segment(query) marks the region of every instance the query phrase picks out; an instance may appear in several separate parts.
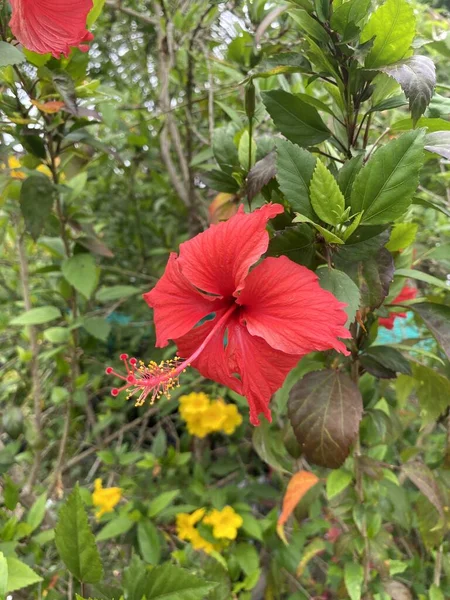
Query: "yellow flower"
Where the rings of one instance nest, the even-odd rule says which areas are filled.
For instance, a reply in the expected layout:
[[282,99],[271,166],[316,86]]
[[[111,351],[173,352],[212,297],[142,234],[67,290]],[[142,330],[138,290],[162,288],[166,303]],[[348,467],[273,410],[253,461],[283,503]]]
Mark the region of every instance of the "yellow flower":
[[190,434],[200,438],[204,438],[210,431],[205,425],[203,419],[203,411],[196,414],[190,415],[185,419],[186,421],[188,431]]
[[205,393],[201,392],[197,393],[193,392],[190,394],[181,396],[179,400],[180,404],[179,412],[184,420],[188,420],[189,416],[205,410],[210,406],[210,401],[208,397]]
[[224,410],[226,406],[222,401],[215,401],[217,402],[212,402],[209,408],[202,412],[202,421],[204,426],[210,433],[217,432],[221,430],[226,417]]
[[214,545],[210,542],[202,537],[198,531],[194,528],[194,533],[190,541],[194,550],[202,550],[207,554],[211,553],[214,549]]
[[10,156],[8,159],[8,167],[11,171],[10,175],[14,179],[24,179],[26,178],[26,174],[24,172],[20,171],[21,165],[20,161],[14,156]]
[[214,509],[203,520],[204,523],[213,527],[213,536],[217,539],[225,538],[231,540],[236,539],[238,529],[243,525],[243,518],[235,512],[233,508],[229,506],[225,506],[221,511]]
[[101,479],[96,479],[94,485],[94,490],[92,497],[93,504],[98,508],[96,514],[97,520],[106,513],[113,512],[114,508],[122,498],[122,491],[120,487],[103,488]]
[[180,539],[191,542],[192,546],[195,550],[202,550],[208,553],[215,549],[214,548],[213,544],[203,538],[195,527],[195,526],[203,517],[205,513],[205,509],[201,508],[190,514],[186,513],[180,513],[176,515],[176,519],[177,535]]
[[223,408],[224,420],[221,427],[222,431],[226,434],[229,435],[233,434],[237,427],[239,427],[242,423],[243,419],[237,408],[236,404],[223,404]]

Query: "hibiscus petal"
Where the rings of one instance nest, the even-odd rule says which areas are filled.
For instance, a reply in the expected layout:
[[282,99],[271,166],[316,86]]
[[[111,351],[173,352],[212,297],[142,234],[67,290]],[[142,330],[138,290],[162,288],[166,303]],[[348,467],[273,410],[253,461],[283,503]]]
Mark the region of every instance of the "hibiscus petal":
[[92,0],[10,0],[12,8],[12,18],[10,22],[11,30],[19,42],[28,49],[41,54],[50,53],[57,58],[62,54],[67,57],[71,47],[78,47],[84,51],[89,47],[84,43],[93,39],[93,35],[86,30],[86,22],[88,14],[93,6]]
[[187,279],[197,288],[208,293],[226,297],[231,296],[240,290],[251,266],[256,263],[263,253],[267,250],[269,239],[266,229],[267,221],[284,211],[283,207],[278,204],[268,204],[249,214],[244,214],[242,205],[238,213],[225,222],[210,226],[208,230],[180,245],[180,268]]
[[223,306],[222,302],[213,297],[207,297],[195,289],[186,279],[180,271],[178,259],[176,253],[171,253],[165,272],[154,288],[143,296],[149,306],[154,309],[154,318],[157,337],[156,346],[161,347],[166,346],[169,339],[174,339],[182,336],[195,326],[201,319],[218,310]]
[[241,394],[245,396],[249,404],[250,410],[250,420],[253,425],[259,425],[260,421],[258,417],[262,412],[270,423],[271,415],[269,405],[271,397],[282,385],[288,373],[296,366],[302,355],[291,355],[274,349],[260,337],[250,335],[246,327],[242,326],[236,314],[232,319],[229,325],[229,342],[227,348],[228,359],[232,370],[240,375],[242,386]]
[[251,271],[245,281],[245,286],[237,300],[243,307],[241,314],[241,322],[245,324],[250,334],[262,337],[273,348],[291,354],[306,354],[310,352],[334,349],[346,355],[350,354],[344,344],[339,338],[351,338],[350,332],[343,326],[348,318],[344,310],[345,304],[341,303],[329,292],[321,288],[315,273],[283,256],[278,258],[267,258]]
[[[233,376],[227,350],[224,342],[228,325],[226,321],[218,330],[216,335],[211,339],[205,349],[196,360],[193,361],[191,366],[195,367],[203,376],[217,382],[229,387],[238,393],[242,394],[242,384],[240,380]],[[180,338],[175,339],[180,357],[187,358],[193,354],[216,324],[218,319],[224,315],[226,309],[216,312],[216,316],[214,319],[194,328],[192,331]]]

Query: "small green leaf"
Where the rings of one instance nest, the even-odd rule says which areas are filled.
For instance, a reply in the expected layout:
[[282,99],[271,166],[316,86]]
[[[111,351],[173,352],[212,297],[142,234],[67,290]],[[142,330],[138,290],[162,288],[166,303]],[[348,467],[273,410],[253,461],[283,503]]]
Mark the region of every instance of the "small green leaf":
[[361,223],[374,225],[388,223],[402,216],[410,206],[412,197],[419,183],[419,171],[424,161],[424,130],[416,130],[403,135],[379,149],[358,174],[353,185],[351,197],[351,205],[353,213],[364,212]]
[[8,576],[8,579],[6,593],[9,593],[43,581],[44,580],[27,565],[16,558],[12,557],[7,557]]
[[259,556],[258,552],[254,546],[248,543],[240,543],[236,545],[233,551],[233,554],[236,558],[243,572],[248,576],[252,575],[259,567]]
[[21,63],[25,61],[25,57],[21,50],[11,44],[7,43],[3,41],[0,41],[0,67],[11,65],[16,65]]
[[108,337],[111,330],[111,325],[105,318],[101,317],[91,317],[84,320],[82,326],[89,334],[98,339],[102,341],[107,341]]
[[356,312],[359,308],[360,304],[360,292],[357,286],[347,274],[338,270],[325,267],[318,269],[317,273],[321,287],[329,291],[340,301],[346,304],[345,310],[348,316],[346,324],[347,328],[355,319]]
[[374,43],[365,61],[366,68],[374,68],[391,64],[402,59],[409,53],[416,31],[416,22],[412,6],[405,0],[386,0],[371,16],[361,35],[360,42],[364,43],[375,37]]
[[311,36],[317,40],[327,45],[330,41],[330,37],[324,28],[319,22],[309,15],[307,11],[302,9],[297,9],[291,10],[288,13],[291,17],[300,27],[304,31]]
[[161,543],[158,531],[151,521],[146,520],[138,522],[137,533],[138,543],[141,554],[145,562],[155,566],[159,564],[161,557]]
[[161,512],[168,506],[179,496],[180,490],[171,490],[173,491],[164,492],[152,500],[149,507],[148,512],[148,516],[152,518],[156,516]]
[[397,223],[393,227],[389,241],[385,246],[390,252],[394,252],[406,249],[413,243],[416,237],[418,226],[416,223]]
[[317,160],[310,186],[311,203],[315,212],[321,220],[330,225],[336,226],[342,222],[343,215],[345,208],[345,199],[334,177],[321,161]]
[[229,174],[222,171],[216,170],[211,170],[200,174],[201,180],[210,188],[219,192],[230,193],[235,193],[239,191],[239,185],[235,179]]
[[27,231],[36,242],[43,228],[51,213],[54,200],[54,187],[50,179],[42,175],[31,175],[22,184],[20,196],[20,204],[21,212],[25,222],[25,226]]
[[80,253],[82,254],[77,254],[65,260],[62,264],[61,270],[66,280],[79,292],[86,298],[90,298],[97,284],[97,269],[93,256],[87,253]]
[[344,241],[336,235],[330,231],[326,229],[320,225],[315,223],[310,219],[300,214],[296,213],[296,216],[293,220],[294,223],[309,223],[313,225],[321,234],[325,240],[327,242],[331,244],[344,244]]
[[0,552],[0,599],[3,599],[6,595],[7,591],[8,575],[8,564],[6,559],[2,552]]
[[357,27],[362,20],[366,17],[370,4],[370,0],[349,0],[343,3],[334,10],[331,19],[331,27],[336,31],[342,35],[344,40],[347,39],[359,31]]
[[42,306],[44,307],[34,308],[11,320],[11,325],[21,326],[25,326],[43,324],[61,317],[61,314],[59,309],[53,306]]
[[126,533],[133,527],[135,523],[131,519],[127,517],[115,517],[105,525],[97,535],[95,539],[98,542],[104,541],[110,539],[117,537]]
[[301,146],[306,147],[321,143],[330,137],[330,132],[321,118],[316,109],[304,102],[298,97],[283,90],[273,90],[271,91],[262,93],[262,98],[267,110],[274,122],[278,130],[289,140]]
[[127,298],[141,293],[141,291],[138,287],[123,285],[117,285],[119,286],[102,287],[98,290],[96,294],[96,298],[99,302],[103,303],[110,302]]
[[45,493],[39,496],[30,509],[27,515],[26,522],[31,526],[31,532],[35,531],[41,524],[44,518],[46,510],[47,494]]
[[430,587],[429,594],[429,600],[445,600],[445,598],[443,593],[439,586],[435,584],[434,584]]
[[351,600],[361,600],[362,588],[364,577],[363,569],[362,565],[356,563],[350,562],[346,562],[344,570],[344,577],[345,585]]
[[184,569],[172,565],[167,563],[152,570],[148,578],[150,582],[147,584],[145,596],[147,600],[204,600],[208,593],[214,589],[218,584],[210,582],[193,575]]
[[104,6],[105,2],[105,0],[93,0],[93,6],[87,17],[87,27],[90,28],[96,21],[100,15]]
[[346,162],[339,171],[338,176],[338,183],[341,190],[346,200],[350,199],[353,184],[356,177],[363,165],[364,158],[364,154],[362,153],[355,156]]
[[415,382],[416,390],[421,409],[422,417],[424,424],[433,423],[446,411],[450,404],[450,382],[447,378],[431,368],[413,362],[413,375]]
[[43,334],[44,338],[51,343],[58,344],[62,344],[68,341],[70,337],[70,329],[63,327],[52,327],[45,330]]
[[326,491],[328,500],[330,500],[339,494],[348,487],[352,480],[352,474],[349,472],[342,469],[338,469],[330,472],[327,478],[326,487]]
[[438,278],[423,272],[413,269],[398,269],[394,272],[396,276],[418,280],[429,284],[433,286],[448,290],[447,282]]
[[74,489],[60,510],[57,525],[55,531],[55,541],[58,552],[62,560],[68,569],[79,581],[87,583],[97,583],[102,579],[103,573],[102,565],[94,536],[89,526],[87,515],[82,502],[78,485]]

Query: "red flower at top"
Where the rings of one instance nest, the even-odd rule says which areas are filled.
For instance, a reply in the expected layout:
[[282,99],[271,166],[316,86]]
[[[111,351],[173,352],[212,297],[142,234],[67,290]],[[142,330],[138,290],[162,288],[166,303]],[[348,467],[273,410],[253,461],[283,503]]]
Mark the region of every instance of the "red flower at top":
[[87,16],[93,6],[92,0],[10,0],[12,8],[12,18],[10,22],[11,29],[15,37],[25,48],[41,54],[51,53],[56,58],[60,58],[61,54],[68,56],[71,47],[77,47],[86,52],[88,48],[87,42],[93,39],[93,35],[86,29]]
[[[398,296],[390,304],[401,304],[402,302],[416,298],[417,294],[417,289],[407,284],[405,284]],[[407,318],[407,312],[390,312],[388,317],[379,317],[379,325],[391,330],[394,326],[394,322],[396,318]]]

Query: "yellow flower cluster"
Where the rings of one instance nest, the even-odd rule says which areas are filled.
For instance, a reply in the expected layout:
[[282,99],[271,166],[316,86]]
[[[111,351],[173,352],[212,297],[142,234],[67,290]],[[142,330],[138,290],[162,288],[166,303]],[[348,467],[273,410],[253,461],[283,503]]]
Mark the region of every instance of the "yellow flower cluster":
[[92,495],[92,499],[94,506],[98,509],[96,513],[97,520],[98,519],[105,514],[113,511],[115,506],[118,504],[122,497],[122,489],[118,487],[103,488],[102,481],[101,479],[96,479],[94,485],[94,491]]
[[242,422],[242,417],[234,404],[226,404],[221,398],[213,401],[203,392],[193,392],[189,394],[181,396],[179,400],[180,404],[179,412],[181,416],[187,424],[187,428],[190,434],[202,438],[211,433],[220,431],[230,436]]
[[[27,175],[21,170],[22,165],[19,159],[15,156],[10,156],[8,159],[8,169],[10,170],[10,174],[11,178],[16,179],[26,179]],[[40,164],[35,170],[45,175],[50,178],[52,178],[52,173],[49,167],[46,165]],[[59,166],[60,160],[58,157],[55,162],[56,166]],[[60,179],[62,181],[64,180],[64,176],[65,175],[61,174]],[[4,169],[5,167],[1,167]]]
[[207,553],[210,553],[218,547],[202,537],[195,525],[201,522],[212,527],[212,535],[218,540],[232,540],[236,539],[238,530],[243,524],[243,520],[241,516],[235,512],[233,508],[229,506],[225,506],[221,511],[214,509],[207,514],[204,508],[199,509],[190,514],[186,513],[179,513],[176,517],[177,536],[181,539],[190,542],[195,550],[202,550]]

